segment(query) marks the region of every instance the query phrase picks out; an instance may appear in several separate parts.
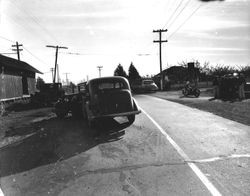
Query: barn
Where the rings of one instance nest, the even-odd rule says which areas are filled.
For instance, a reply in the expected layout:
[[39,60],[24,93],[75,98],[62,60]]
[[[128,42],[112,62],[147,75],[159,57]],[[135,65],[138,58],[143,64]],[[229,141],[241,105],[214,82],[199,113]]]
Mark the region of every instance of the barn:
[[15,59],[1,55],[0,56],[0,100],[21,97],[32,94],[35,92],[35,74],[38,73],[42,74],[42,73],[27,63],[22,61],[19,61]]

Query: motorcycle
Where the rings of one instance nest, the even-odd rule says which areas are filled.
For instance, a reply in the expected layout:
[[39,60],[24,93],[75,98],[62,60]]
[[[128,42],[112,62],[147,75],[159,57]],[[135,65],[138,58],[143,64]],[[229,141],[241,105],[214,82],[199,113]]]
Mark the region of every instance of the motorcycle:
[[182,89],[182,92],[184,96],[193,95],[196,97],[199,97],[200,93],[200,90],[198,88],[194,87],[184,87],[186,88]]

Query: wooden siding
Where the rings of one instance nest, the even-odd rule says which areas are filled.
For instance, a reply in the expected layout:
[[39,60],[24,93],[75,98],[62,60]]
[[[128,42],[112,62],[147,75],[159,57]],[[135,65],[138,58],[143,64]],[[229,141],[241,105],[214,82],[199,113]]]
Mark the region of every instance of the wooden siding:
[[21,97],[23,95],[22,82],[22,77],[20,76],[14,76],[10,75],[0,74],[0,99],[3,99],[17,97]]
[[[4,74],[0,74],[0,99],[4,99],[18,97],[22,97],[23,95],[22,77],[20,76],[16,76]],[[34,94],[35,92],[35,78],[27,78],[28,86],[28,94]]]
[[35,78],[27,78],[28,82],[28,90],[29,94],[34,94],[35,92],[35,88],[36,90],[35,85],[36,82]]

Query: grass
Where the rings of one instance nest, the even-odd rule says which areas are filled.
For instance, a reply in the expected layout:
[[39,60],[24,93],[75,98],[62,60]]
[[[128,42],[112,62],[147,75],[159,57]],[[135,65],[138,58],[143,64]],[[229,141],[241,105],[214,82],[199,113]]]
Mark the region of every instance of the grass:
[[[169,91],[171,92],[160,92],[153,95],[154,96],[161,98],[178,103],[194,108],[196,108],[205,111],[210,112],[217,115],[237,122],[250,126],[250,99],[245,100],[241,101],[224,101],[216,99],[217,100],[211,100],[211,93],[209,98],[207,91],[201,93],[201,97],[199,98],[181,98],[181,94],[179,93],[173,92]],[[177,96],[173,96],[173,94],[175,95]]]

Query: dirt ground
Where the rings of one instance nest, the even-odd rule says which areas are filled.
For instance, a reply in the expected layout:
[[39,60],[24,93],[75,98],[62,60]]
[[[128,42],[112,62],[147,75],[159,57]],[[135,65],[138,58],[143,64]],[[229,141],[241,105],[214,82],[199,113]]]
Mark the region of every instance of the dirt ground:
[[38,109],[16,112],[11,112],[6,116],[2,117],[0,120],[1,125],[0,136],[0,148],[1,152],[0,169],[0,176],[3,177],[18,173],[51,163],[55,163],[76,155],[89,149],[101,143],[119,140],[125,133],[123,129],[130,125],[127,121],[122,125],[118,124],[115,120],[111,119],[104,122],[100,121],[96,126],[95,129],[90,129],[85,121],[74,118],[70,115],[64,119],[57,118],[53,112],[53,108],[42,108]]
[[177,91],[173,91],[157,92],[149,95],[164,99],[182,104],[191,107],[210,112],[219,116],[238,122],[246,125],[250,125],[250,99],[246,99],[241,101],[237,100],[223,101],[219,99],[214,99],[213,96],[213,92],[211,88],[208,89],[206,88],[202,89],[201,90],[201,94],[199,98],[195,98],[194,96],[184,97],[182,94],[181,90]]
[[43,131],[43,127],[37,123],[54,117],[55,117],[54,113],[52,112],[52,108],[41,108],[39,109],[25,110],[17,112],[12,111],[8,111],[5,115],[0,117],[0,148],[4,147],[5,146],[19,141],[25,138],[29,137],[33,134],[40,131]]

